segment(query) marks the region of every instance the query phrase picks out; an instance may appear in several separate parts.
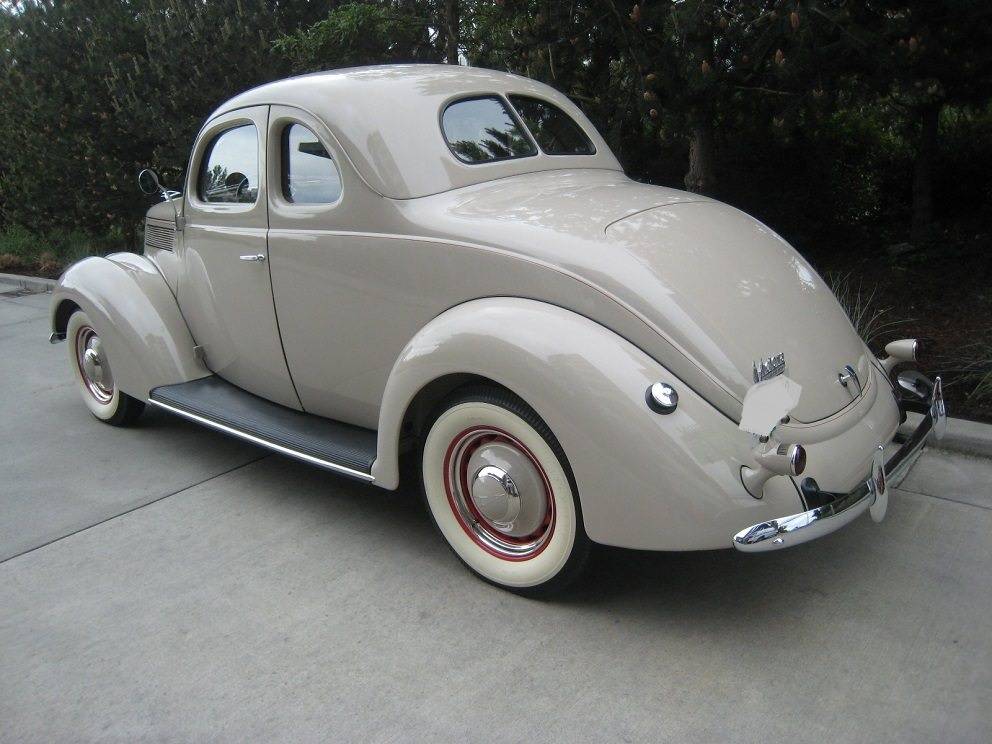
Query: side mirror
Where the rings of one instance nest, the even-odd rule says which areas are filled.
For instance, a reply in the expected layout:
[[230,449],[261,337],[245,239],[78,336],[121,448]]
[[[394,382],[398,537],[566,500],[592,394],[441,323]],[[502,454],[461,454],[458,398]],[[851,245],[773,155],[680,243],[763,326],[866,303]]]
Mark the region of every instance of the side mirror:
[[138,184],[141,191],[147,195],[165,192],[157,175],[154,170],[145,168],[138,175]]
[[178,192],[172,192],[168,191],[162,186],[158,177],[154,170],[150,169],[142,169],[138,175],[138,183],[141,191],[146,194],[161,194],[163,199],[170,203],[174,214],[176,227],[177,231],[181,231],[184,225],[184,221],[177,208],[173,197],[178,195]]

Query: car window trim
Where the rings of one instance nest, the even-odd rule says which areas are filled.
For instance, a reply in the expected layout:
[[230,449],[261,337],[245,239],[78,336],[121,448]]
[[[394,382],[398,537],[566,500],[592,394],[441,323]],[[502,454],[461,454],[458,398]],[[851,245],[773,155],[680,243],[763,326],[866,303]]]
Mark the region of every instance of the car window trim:
[[[195,188],[191,189],[191,199],[195,199],[196,203],[202,205],[207,205],[213,208],[219,207],[232,211],[250,211],[259,205],[261,193],[262,173],[264,166],[264,162],[259,156],[258,152],[262,141],[259,137],[259,128],[256,122],[250,118],[231,121],[229,126],[225,126],[214,133],[200,153],[194,178],[194,184]],[[251,202],[216,202],[205,199],[201,193],[201,178],[205,164],[209,161],[209,157],[217,140],[229,132],[245,126],[250,126],[255,130],[256,144],[256,166],[259,182],[255,200]]]
[[526,129],[531,138],[542,154],[551,157],[593,157],[599,152],[593,140],[578,121],[559,106],[548,100],[534,95],[521,93],[507,93],[506,98],[514,113],[523,121],[523,117],[518,112],[512,102],[512,97],[528,99],[542,103],[558,111],[574,124],[593,150],[588,153],[551,153],[542,148],[530,128],[523,122]]
[[[311,126],[302,121],[298,117],[286,116],[287,122],[281,126],[278,133],[279,147],[279,155],[278,170],[279,182],[278,189],[273,189],[270,194],[270,199],[276,195],[281,208],[308,210],[319,208],[325,209],[333,207],[341,203],[345,189],[344,176],[333,153],[333,148],[329,147],[319,133],[315,132]],[[285,184],[284,177],[289,171],[285,169],[286,161],[286,154],[283,141],[289,129],[293,125],[301,126],[311,133],[324,148],[337,174],[340,185],[340,190],[336,199],[330,202],[302,203],[291,201],[287,198],[284,189]]]
[[[475,94],[458,97],[447,102],[439,111],[438,120],[439,131],[446,146],[456,160],[461,164],[469,166],[481,166],[536,157],[543,153],[530,131],[520,118],[515,109],[504,95],[494,92]],[[501,103],[511,119],[519,128],[534,149],[532,153],[525,155],[517,155],[506,157],[494,158],[480,162],[470,162],[459,156],[452,146],[445,132],[443,122],[444,115],[450,107],[456,104],[476,100],[483,100],[485,99],[496,99]]]

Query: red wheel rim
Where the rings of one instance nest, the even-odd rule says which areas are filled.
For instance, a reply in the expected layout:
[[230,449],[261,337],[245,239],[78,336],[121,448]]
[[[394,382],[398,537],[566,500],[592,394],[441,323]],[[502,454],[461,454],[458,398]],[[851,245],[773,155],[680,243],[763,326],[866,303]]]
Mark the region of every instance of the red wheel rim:
[[110,403],[113,397],[113,386],[108,363],[102,354],[102,345],[98,336],[93,328],[89,326],[82,326],[76,331],[75,342],[75,355],[77,367],[84,387],[95,400],[102,405],[106,405]]
[[[477,426],[466,429],[453,438],[447,449],[443,464],[445,492],[452,512],[464,532],[474,543],[491,555],[509,561],[526,561],[538,555],[548,546],[555,529],[556,515],[553,490],[546,472],[537,457],[521,441],[504,430],[489,426]],[[483,514],[475,500],[471,481],[474,474],[469,471],[469,464],[480,449],[495,446],[500,447],[519,455],[517,474],[530,486],[518,495],[531,513],[537,515],[535,523],[525,527],[525,534],[514,534],[505,524],[495,521]],[[531,479],[532,472],[522,473],[518,472],[531,466],[537,477]]]

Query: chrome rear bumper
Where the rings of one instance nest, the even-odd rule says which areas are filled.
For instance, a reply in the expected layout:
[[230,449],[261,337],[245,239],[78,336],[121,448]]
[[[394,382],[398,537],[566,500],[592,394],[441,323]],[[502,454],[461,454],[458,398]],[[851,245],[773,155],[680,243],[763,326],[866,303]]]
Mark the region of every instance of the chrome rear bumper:
[[884,503],[888,495],[888,483],[898,478],[909,467],[931,434],[936,439],[942,438],[946,425],[946,409],[942,392],[941,378],[937,377],[920,400],[900,399],[900,406],[905,410],[914,410],[924,414],[923,420],[898,450],[882,466],[881,447],[876,455],[871,474],[858,487],[846,494],[830,493],[819,490],[815,483],[804,483],[804,496],[814,496],[818,502],[826,502],[808,511],[756,524],[737,533],[732,539],[733,546],[741,552],[762,552],[781,549],[813,540],[843,527],[879,502],[884,517]]

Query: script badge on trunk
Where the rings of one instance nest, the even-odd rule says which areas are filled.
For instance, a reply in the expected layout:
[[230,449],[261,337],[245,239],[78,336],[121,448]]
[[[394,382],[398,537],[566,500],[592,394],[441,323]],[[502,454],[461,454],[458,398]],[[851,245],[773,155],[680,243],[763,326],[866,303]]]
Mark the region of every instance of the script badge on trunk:
[[781,374],[785,371],[786,367],[785,356],[783,352],[769,357],[753,362],[753,381],[756,383],[769,379]]

